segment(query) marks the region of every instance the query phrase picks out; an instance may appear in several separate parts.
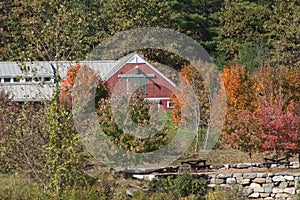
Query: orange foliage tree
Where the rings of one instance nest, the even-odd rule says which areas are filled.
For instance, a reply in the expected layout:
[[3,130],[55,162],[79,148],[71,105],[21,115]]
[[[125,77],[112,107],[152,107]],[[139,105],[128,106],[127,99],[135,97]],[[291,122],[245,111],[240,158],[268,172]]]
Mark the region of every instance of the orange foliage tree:
[[296,102],[300,102],[300,68],[292,68],[288,67],[278,68],[274,68],[269,65],[267,65],[259,68],[252,76],[254,80],[255,84],[255,88],[257,100],[262,102],[266,104],[271,104],[271,105],[276,103],[283,107],[284,110],[292,101]]
[[[79,86],[80,92],[82,92],[86,95],[79,95],[84,97],[85,98],[93,98],[92,95],[93,95],[91,89],[94,84],[97,87],[95,97],[96,106],[98,101],[101,98],[106,98],[108,95],[108,90],[106,86],[106,85],[97,74],[95,74],[93,70],[86,65],[82,65],[78,62],[75,66],[71,66],[68,70],[66,78],[63,79],[61,85],[61,89],[59,98],[61,105],[64,105],[67,109],[71,109],[72,107],[72,90],[74,86],[75,82]],[[78,78],[76,77],[81,76]],[[75,100],[78,101],[78,99]]]
[[223,140],[232,147],[240,149],[247,152],[251,155],[254,150],[274,150],[277,152],[294,152],[299,150],[299,111],[299,102],[300,80],[300,69],[294,68],[273,68],[269,65],[260,67],[257,71],[252,74],[246,71],[244,67],[240,66],[233,66],[229,68],[224,68],[221,76],[225,86],[227,97],[227,109],[226,122],[223,131]]
[[249,72],[246,71],[245,67],[236,65],[229,68],[227,67],[224,68],[222,74],[222,80],[224,84],[226,92],[227,98],[227,107],[226,120],[225,125],[223,131],[223,139],[226,143],[231,145],[232,147],[240,149],[247,152],[251,155],[252,151],[256,148],[257,142],[256,130],[255,123],[253,123],[253,114],[257,110],[258,106],[255,96],[254,87],[254,83]]

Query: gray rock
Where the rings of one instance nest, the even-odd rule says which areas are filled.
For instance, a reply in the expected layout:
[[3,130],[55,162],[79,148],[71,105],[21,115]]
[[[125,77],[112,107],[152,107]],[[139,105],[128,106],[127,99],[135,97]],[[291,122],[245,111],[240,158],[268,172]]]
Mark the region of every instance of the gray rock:
[[237,168],[237,164],[232,164],[231,163],[230,168]]
[[272,183],[272,178],[270,177],[266,177],[266,183]]
[[236,182],[236,178],[227,178],[226,181],[226,183],[231,184],[236,184],[237,180]]
[[264,192],[267,193],[272,193],[273,187],[262,187],[264,188]]
[[269,197],[270,195],[270,193],[260,193],[260,197],[263,198]]
[[274,198],[270,197],[266,197],[268,198],[264,198],[264,200],[274,200]]
[[299,162],[292,162],[292,164],[291,168],[292,168],[296,169],[300,167]]
[[284,193],[291,194],[293,195],[296,194],[296,188],[294,187],[289,187],[291,188],[286,188],[284,189]]
[[285,178],[281,175],[277,175],[279,176],[275,176],[271,179],[275,182],[285,181]]
[[262,188],[258,188],[254,189],[254,192],[263,193],[264,192],[264,188],[260,187]]
[[232,177],[232,174],[219,174],[218,173],[217,178],[222,178],[223,179]]
[[269,187],[273,188],[274,186],[274,184],[272,183],[264,183],[266,184],[262,184],[262,187],[266,188]]
[[255,183],[251,183],[249,187],[252,188],[253,188],[254,192],[257,193],[255,192],[261,193],[259,192],[264,192],[264,188],[262,188],[260,184]]
[[277,168],[277,165],[275,164],[271,164],[270,168]]
[[294,180],[294,176],[287,175],[283,177],[285,178],[285,179],[289,181],[293,181]]
[[254,189],[257,188],[261,188],[261,185],[256,183],[251,183],[249,187]]
[[279,188],[273,188],[272,191],[272,193],[276,194],[279,193],[283,193],[283,189]]
[[277,194],[271,193],[271,197],[275,198],[275,195]]
[[243,177],[243,174],[241,173],[234,173],[233,176],[234,178],[238,178]]
[[220,187],[226,188],[230,188],[230,185],[226,184],[220,184]]
[[244,173],[243,176],[245,178],[253,179],[256,178],[256,173]]
[[258,198],[260,195],[260,193],[255,192],[250,195],[249,194],[249,198]]
[[132,177],[138,179],[143,180],[144,179],[144,175],[133,174]]
[[221,184],[225,182],[225,179],[212,178],[210,182],[212,184]]
[[257,178],[265,178],[269,175],[267,173],[257,173]]
[[250,179],[240,179],[242,180],[238,179],[238,183],[242,185],[246,185],[250,184]]
[[251,164],[249,163],[240,163],[242,164],[237,164],[237,166],[235,166],[239,169],[242,169],[251,167]]
[[228,164],[224,164],[224,168],[227,169],[231,168],[230,167],[230,165]]

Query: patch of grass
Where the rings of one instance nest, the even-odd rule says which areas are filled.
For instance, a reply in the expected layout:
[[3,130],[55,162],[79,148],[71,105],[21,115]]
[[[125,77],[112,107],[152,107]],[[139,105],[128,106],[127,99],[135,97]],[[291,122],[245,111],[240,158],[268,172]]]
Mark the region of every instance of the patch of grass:
[[172,111],[170,110],[166,111],[165,112],[165,117],[167,117],[163,120],[165,120],[164,128],[166,129],[166,133],[170,139],[171,138],[174,137],[176,135],[178,128],[177,130],[176,123],[175,125],[172,121]]
[[30,199],[34,200],[37,199],[50,200],[55,199],[78,200],[83,200],[88,199],[92,200],[105,199],[111,199],[113,193],[106,188],[112,185],[107,182],[102,182],[107,186],[105,187],[96,185],[92,186],[84,187],[75,187],[68,190],[63,191],[60,195],[53,193],[45,188],[42,187],[42,184],[33,182],[29,179],[24,176],[16,174],[11,175],[7,174],[0,174],[0,199],[5,199],[9,200],[10,199],[14,200],[21,199]]

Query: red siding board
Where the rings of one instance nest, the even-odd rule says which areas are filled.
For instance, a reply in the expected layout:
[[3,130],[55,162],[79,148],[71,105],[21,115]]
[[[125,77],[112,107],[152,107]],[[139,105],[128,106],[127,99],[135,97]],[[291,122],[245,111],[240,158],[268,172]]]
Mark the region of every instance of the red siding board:
[[[167,80],[145,63],[140,63],[142,64],[127,64],[125,65],[111,77],[107,80],[108,88],[109,86],[110,91],[113,91],[116,85],[119,81],[123,81],[117,76],[120,74],[132,74],[134,73],[134,69],[135,69],[137,65],[141,73],[148,74],[154,74],[156,78],[147,78],[146,83],[147,85],[145,98],[168,98],[172,95],[176,88]],[[171,108],[167,108],[167,101],[170,101],[168,100],[161,100],[162,105],[165,109],[169,110]],[[126,86],[124,81],[123,85]]]

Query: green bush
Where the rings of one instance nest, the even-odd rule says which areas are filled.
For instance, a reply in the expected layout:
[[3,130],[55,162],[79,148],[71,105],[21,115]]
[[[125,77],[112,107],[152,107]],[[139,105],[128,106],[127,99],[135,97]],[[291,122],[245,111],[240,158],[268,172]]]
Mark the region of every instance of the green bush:
[[213,190],[210,190],[207,195],[206,198],[206,200],[245,200],[247,199],[243,193],[238,187],[233,186],[231,187],[217,187]]
[[193,178],[192,175],[185,172],[177,177],[173,177],[169,176],[168,178],[159,180],[153,183],[152,186],[152,190],[159,192],[165,193],[170,195],[173,196],[173,199],[179,199],[177,198],[187,197],[191,195],[195,195],[193,199],[203,199],[205,195],[207,192],[207,185],[205,180],[203,179]]

